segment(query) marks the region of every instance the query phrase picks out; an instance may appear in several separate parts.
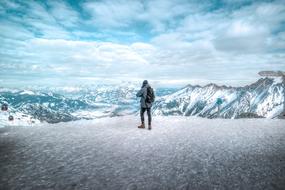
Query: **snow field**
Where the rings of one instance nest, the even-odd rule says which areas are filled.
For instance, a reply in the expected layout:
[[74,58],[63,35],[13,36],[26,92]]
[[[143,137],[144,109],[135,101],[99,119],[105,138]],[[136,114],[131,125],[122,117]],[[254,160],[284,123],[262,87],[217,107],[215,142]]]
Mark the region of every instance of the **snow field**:
[[207,119],[191,117],[153,117],[153,130],[137,129],[139,118],[132,116],[104,118],[95,120],[79,121],[32,127],[10,127],[0,129],[0,170],[1,174],[0,181],[0,189],[216,189],[281,189],[285,187],[285,125],[284,120],[256,119],[231,120],[217,119]]

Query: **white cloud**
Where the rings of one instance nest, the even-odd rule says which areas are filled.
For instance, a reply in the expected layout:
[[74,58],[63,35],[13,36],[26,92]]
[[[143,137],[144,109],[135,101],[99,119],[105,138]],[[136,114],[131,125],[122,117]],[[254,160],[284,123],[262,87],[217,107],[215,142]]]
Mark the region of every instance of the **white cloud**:
[[7,21],[0,21],[0,36],[1,36],[5,38],[12,39],[22,40],[29,39],[34,37],[33,33],[26,29],[20,25]]
[[232,51],[238,53],[265,53],[274,51],[275,48],[273,44],[269,45],[272,38],[273,34],[280,25],[285,20],[285,16],[284,12],[285,8],[285,4],[281,4],[278,2],[274,4],[270,3],[254,3],[251,5],[237,10],[233,12],[229,20],[225,24],[226,30],[220,32],[220,36],[219,34],[214,41],[215,46],[222,51]]
[[123,1],[125,0],[114,1],[106,0],[108,1],[104,1],[96,2],[92,1],[84,3],[83,6],[91,15],[92,17],[91,22],[97,26],[104,28],[107,27],[125,27],[132,23],[137,16],[143,9],[143,4],[138,1]]
[[98,1],[100,2],[88,1],[82,4],[83,7],[92,17],[89,23],[102,28],[127,28],[138,23],[145,25],[149,25],[151,32],[155,33],[160,32],[164,32],[171,28],[175,28],[179,23],[179,17],[183,18],[190,13],[194,13],[207,7],[207,3],[191,3],[186,0],[180,0],[176,1],[168,0],[141,1],[115,0],[108,0],[106,1]]
[[62,25],[66,27],[76,27],[80,21],[79,17],[80,17],[78,12],[76,11],[66,3],[62,1],[53,0],[51,1],[47,1],[48,5],[52,8],[51,9],[50,11],[52,15],[56,20],[58,22]]
[[[34,35],[29,37],[33,39],[33,36],[38,35],[42,36],[43,38],[56,39],[70,39],[70,33],[60,24],[59,24],[61,20],[57,21],[56,17],[49,13],[43,3],[35,1],[24,1],[17,4],[19,13],[20,12],[25,10],[24,14],[15,14],[9,15],[8,19],[10,24],[3,27],[7,30],[13,30],[13,25],[21,29],[17,30],[20,34],[24,30],[28,31]],[[8,33],[9,36],[14,37],[13,33]],[[59,7],[59,11],[63,11],[63,9]],[[67,12],[62,12],[63,15]],[[69,14],[64,16],[70,16]],[[68,18],[64,20],[69,20]],[[69,18],[72,19],[73,17]]]
[[266,46],[266,40],[270,35],[270,33],[267,28],[264,27],[259,25],[254,25],[243,21],[237,20],[238,21],[234,21],[229,25],[228,29],[214,40],[215,47],[219,50],[224,51],[230,51],[242,53],[248,53],[265,52],[267,47]]
[[[4,1],[0,2],[0,14],[6,16],[6,21],[0,21],[0,56],[0,68],[13,76],[21,76],[21,74],[52,76],[58,79],[71,77],[97,79],[107,80],[105,78],[139,80],[145,78],[153,79],[158,85],[160,81],[172,80],[175,85],[190,82],[205,83],[211,81],[221,83],[226,81],[233,84],[255,80],[258,71],[272,69],[284,69],[285,51],[284,23],[285,17],[285,5],[282,1],[264,2],[256,1],[251,3],[243,1],[225,2],[225,6],[214,10],[211,2],[178,0],[130,1],[125,0],[87,1],[77,4],[82,11],[78,12],[67,2],[54,0],[45,2],[33,1]],[[6,10],[19,11],[19,14],[10,14]],[[83,14],[85,19],[81,19]]]
[[[33,52],[33,60],[38,60],[38,62],[44,61],[46,64],[51,65],[55,68],[64,66],[65,67],[70,68],[70,73],[75,75],[84,73],[92,76],[100,73],[101,72],[106,73],[115,74],[119,72],[126,73],[137,70],[149,64],[144,55],[139,53],[140,50],[147,51],[146,46],[147,48],[151,45],[136,44],[133,46],[104,42],[88,42],[64,40],[32,39],[26,46],[28,51]],[[67,71],[61,69],[55,71],[59,72],[62,71],[62,74],[66,74]]]

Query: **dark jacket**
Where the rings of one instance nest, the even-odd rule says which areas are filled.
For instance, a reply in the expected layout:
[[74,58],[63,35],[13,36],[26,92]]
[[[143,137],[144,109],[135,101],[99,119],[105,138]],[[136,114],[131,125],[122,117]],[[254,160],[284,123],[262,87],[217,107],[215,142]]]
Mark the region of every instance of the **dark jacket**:
[[147,92],[147,87],[149,87],[149,84],[144,85],[139,91],[138,91],[136,95],[137,97],[141,97],[140,102],[142,108],[151,108],[152,104],[153,103],[149,103],[144,100],[146,100]]

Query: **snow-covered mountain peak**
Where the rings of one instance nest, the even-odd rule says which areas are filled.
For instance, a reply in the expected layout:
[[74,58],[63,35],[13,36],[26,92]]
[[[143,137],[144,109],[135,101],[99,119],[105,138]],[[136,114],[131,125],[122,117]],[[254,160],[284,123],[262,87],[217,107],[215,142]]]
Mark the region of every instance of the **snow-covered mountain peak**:
[[[247,114],[252,116],[261,117],[274,118],[281,114],[283,110],[284,98],[284,89],[285,85],[284,80],[269,78],[262,78],[250,85],[242,87],[236,87],[220,86],[212,83],[204,86],[195,86],[189,85],[170,95],[163,97],[156,102],[154,106],[154,114],[159,115],[174,115],[197,116],[212,118],[214,117],[233,118],[245,117]],[[220,108],[220,114],[218,111],[218,106],[216,103],[219,97],[222,101]]]

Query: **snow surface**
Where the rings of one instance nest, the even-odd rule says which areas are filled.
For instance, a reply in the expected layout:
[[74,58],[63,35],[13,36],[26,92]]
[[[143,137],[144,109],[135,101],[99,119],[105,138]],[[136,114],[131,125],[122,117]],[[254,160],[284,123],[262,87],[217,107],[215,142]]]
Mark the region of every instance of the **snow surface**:
[[25,94],[30,95],[34,95],[36,94],[32,91],[28,90],[24,90],[24,91],[20,93],[21,95]]
[[227,120],[223,119],[208,119],[188,117],[154,117],[153,130],[137,129],[139,118],[132,116],[118,117],[79,121],[30,127],[6,127],[0,129],[0,189],[83,189],[232,189],[285,189],[285,120],[253,119]]
[[[7,112],[2,112],[0,115],[0,128],[2,128],[6,126],[33,126],[37,125],[40,126],[45,124],[45,122],[42,122],[38,120],[33,118],[29,115],[23,114],[25,113],[18,112],[11,114],[8,112],[6,111]],[[11,115],[14,117],[14,120],[9,122],[8,117]]]

